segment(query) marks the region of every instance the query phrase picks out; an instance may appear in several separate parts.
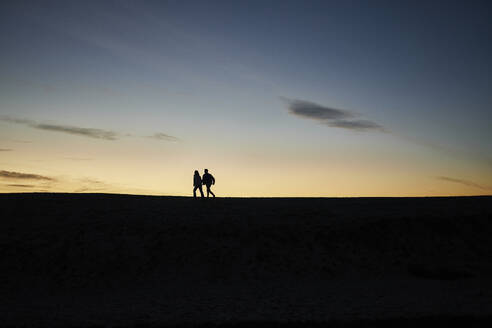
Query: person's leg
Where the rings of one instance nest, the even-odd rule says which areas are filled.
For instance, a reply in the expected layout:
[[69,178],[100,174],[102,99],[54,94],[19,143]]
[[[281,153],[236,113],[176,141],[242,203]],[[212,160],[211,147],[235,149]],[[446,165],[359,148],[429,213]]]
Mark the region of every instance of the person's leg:
[[204,197],[204,193],[203,192],[202,186],[199,186],[200,193],[202,198]]
[[209,193],[212,194],[213,197],[215,197],[215,195],[211,190],[211,185],[207,185],[207,198]]
[[206,185],[207,199],[209,196],[210,190],[210,186],[208,185]]
[[199,187],[195,186],[193,190],[193,195],[195,199],[196,197],[196,189]]

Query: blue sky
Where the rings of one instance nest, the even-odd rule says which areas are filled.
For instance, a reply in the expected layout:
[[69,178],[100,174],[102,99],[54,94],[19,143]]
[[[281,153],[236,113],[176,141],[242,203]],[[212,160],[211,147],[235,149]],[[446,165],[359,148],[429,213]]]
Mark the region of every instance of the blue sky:
[[[114,131],[123,136],[118,142],[131,149],[132,137],[146,137],[161,133],[180,139],[172,146],[164,139],[158,147],[174,147],[179,165],[165,167],[175,173],[195,161],[199,167],[212,163],[226,171],[226,162],[242,171],[269,176],[267,168],[303,160],[296,168],[303,173],[314,167],[334,171],[331,163],[345,160],[360,163],[352,168],[354,177],[366,172],[366,163],[394,167],[380,181],[399,181],[398,156],[420,169],[408,174],[428,180],[429,188],[421,194],[474,193],[472,185],[464,183],[461,187],[472,189],[449,191],[440,176],[439,167],[450,167],[450,178],[481,185],[475,192],[484,192],[491,184],[492,156],[490,118],[492,99],[490,87],[492,49],[491,42],[490,4],[484,1],[82,1],[7,1],[1,3],[0,105],[5,149],[15,148],[7,140],[32,137],[33,130],[66,138],[58,150],[70,148],[71,139],[85,137],[62,129],[39,129],[39,123]],[[351,125],[292,113],[292,100],[316,106],[317,114],[334,108],[348,114]],[[1,152],[7,170],[49,170],[60,165],[24,168],[25,160],[16,162],[13,152]],[[353,122],[372,122],[383,129],[353,129]],[[249,189],[252,194],[278,195],[265,185]],[[350,180],[354,195],[369,194],[357,182]],[[403,184],[379,192],[398,194],[410,186]],[[320,180],[328,184],[330,177],[304,177],[310,186]],[[321,188],[306,187],[303,195],[320,195]],[[44,154],[54,159],[47,135]],[[11,118],[33,120],[36,124],[16,124]],[[101,181],[105,179],[105,170],[94,172]],[[94,148],[80,148],[82,158]],[[273,180],[282,181],[287,168]],[[109,147],[105,153],[111,159],[112,151]],[[69,166],[62,174],[71,175]],[[419,194],[417,186],[410,194]],[[176,186],[177,193],[187,193]]]

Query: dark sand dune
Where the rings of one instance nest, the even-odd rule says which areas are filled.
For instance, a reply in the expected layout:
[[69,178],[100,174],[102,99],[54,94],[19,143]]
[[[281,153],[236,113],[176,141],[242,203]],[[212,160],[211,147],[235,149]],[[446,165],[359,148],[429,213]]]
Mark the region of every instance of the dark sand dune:
[[190,325],[207,326],[214,323],[240,327],[291,327],[303,322],[305,326],[321,327],[328,322],[333,326],[412,326],[424,324],[469,325],[479,326],[492,324],[492,197],[428,198],[278,199],[214,199],[204,200],[181,197],[156,197],[96,194],[2,194],[0,198],[1,211],[0,230],[0,325],[53,326],[145,326]]

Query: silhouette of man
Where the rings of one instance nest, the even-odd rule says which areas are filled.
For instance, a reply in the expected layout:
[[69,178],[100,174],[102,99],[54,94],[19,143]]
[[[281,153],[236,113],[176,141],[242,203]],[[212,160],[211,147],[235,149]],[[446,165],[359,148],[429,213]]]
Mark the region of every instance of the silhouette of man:
[[194,184],[193,195],[195,199],[196,197],[196,190],[199,189],[202,199],[204,196],[204,194],[202,188],[202,179],[200,176],[198,171],[196,170],[194,171],[193,186]]
[[205,169],[204,172],[205,172],[203,175],[203,184],[206,185],[207,191],[207,199],[209,196],[209,194],[213,194],[212,195],[215,199],[215,194],[211,191],[210,187],[215,184],[215,179],[209,172],[208,174],[208,169]]

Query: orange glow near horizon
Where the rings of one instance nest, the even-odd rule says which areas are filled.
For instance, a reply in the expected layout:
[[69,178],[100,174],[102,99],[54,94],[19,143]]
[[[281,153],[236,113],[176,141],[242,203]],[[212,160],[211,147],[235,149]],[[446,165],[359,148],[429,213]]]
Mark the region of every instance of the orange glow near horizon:
[[378,153],[375,148],[370,152],[355,148],[333,154],[308,151],[301,153],[293,147],[268,151],[251,147],[239,149],[211,148],[207,155],[201,152],[203,145],[191,145],[185,142],[163,143],[142,138],[112,141],[93,140],[76,136],[67,136],[23,129],[14,139],[36,140],[29,143],[11,142],[4,147],[15,147],[14,151],[3,151],[0,155],[1,171],[40,175],[47,179],[0,176],[0,192],[90,192],[188,196],[192,195],[192,173],[197,168],[202,175],[205,167],[218,179],[213,189],[219,197],[366,197],[437,196],[491,195],[491,191],[481,181],[490,181],[492,176],[470,167],[471,175],[467,175],[462,181],[450,177],[462,176],[466,169],[460,161],[454,164],[449,163],[444,171],[440,166],[441,162],[431,156],[416,158],[413,153],[396,149],[385,158],[385,150]]

